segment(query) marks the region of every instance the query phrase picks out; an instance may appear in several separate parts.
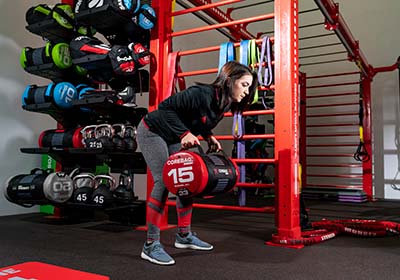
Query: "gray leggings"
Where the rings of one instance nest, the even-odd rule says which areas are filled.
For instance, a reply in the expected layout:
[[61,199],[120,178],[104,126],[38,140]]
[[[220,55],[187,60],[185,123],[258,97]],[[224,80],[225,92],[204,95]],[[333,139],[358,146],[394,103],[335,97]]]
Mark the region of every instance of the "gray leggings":
[[[169,145],[158,135],[150,131],[141,121],[137,128],[137,139],[138,145],[151,172],[154,182],[153,188],[147,203],[147,224],[148,228],[147,235],[147,241],[160,240],[160,225],[166,202],[168,196],[168,192],[162,179],[162,172],[164,164],[172,153],[179,151],[181,147],[181,143],[177,143]],[[176,204],[178,216],[178,231],[184,233],[190,231],[191,216],[192,210],[192,198],[188,198],[182,199],[177,196],[177,202]]]

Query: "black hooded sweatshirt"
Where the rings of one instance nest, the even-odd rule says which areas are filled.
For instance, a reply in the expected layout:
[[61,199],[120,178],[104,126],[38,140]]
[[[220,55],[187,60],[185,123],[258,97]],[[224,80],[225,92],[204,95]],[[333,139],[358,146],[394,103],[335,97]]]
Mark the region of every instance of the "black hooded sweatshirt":
[[184,136],[190,132],[195,135],[200,135],[205,139],[212,135],[212,131],[221,120],[225,112],[229,111],[230,108],[229,103],[220,110],[221,94],[217,89],[210,85],[194,85],[176,94],[169,97],[159,104],[158,109],[151,112],[145,116],[144,121],[151,131],[157,134],[161,137],[169,144],[179,143]]

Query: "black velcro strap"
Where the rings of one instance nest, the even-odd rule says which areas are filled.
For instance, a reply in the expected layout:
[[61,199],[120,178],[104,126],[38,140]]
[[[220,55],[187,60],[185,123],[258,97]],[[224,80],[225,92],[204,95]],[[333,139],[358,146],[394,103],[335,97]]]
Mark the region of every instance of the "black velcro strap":
[[109,53],[109,55],[114,72],[119,75],[132,75],[135,71],[135,63],[133,58],[132,53],[128,48],[129,47],[118,45],[114,45]]
[[74,19],[70,17],[66,12],[65,14],[65,11],[58,7],[61,5],[66,5],[64,4],[58,4],[53,8],[52,12],[57,12],[59,14],[75,28],[76,28],[76,23]]

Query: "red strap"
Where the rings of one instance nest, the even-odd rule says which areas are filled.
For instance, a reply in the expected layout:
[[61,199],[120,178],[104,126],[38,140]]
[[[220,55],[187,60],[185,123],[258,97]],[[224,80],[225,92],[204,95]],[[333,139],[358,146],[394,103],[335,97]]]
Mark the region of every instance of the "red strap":
[[[186,89],[186,85],[184,77],[177,77],[179,89],[179,90],[183,91],[182,90]],[[183,72],[181,67],[178,63],[177,69],[178,73],[182,73]]]
[[178,82],[179,90],[182,90],[186,88],[185,81],[183,77],[177,78],[177,73],[182,72],[182,70],[179,64],[180,56],[179,57],[179,52],[170,52],[168,56],[168,80],[166,96],[174,95],[175,91],[175,86],[178,79]]

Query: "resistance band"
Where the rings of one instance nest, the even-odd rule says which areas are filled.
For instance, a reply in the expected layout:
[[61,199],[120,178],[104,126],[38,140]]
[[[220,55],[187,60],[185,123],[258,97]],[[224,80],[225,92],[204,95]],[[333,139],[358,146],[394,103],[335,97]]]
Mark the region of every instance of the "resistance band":
[[[258,80],[260,85],[263,86],[267,87],[271,85],[273,81],[272,58],[271,52],[272,52],[271,44],[271,40],[268,36],[264,36],[262,40],[261,50],[259,62],[258,73]],[[264,90],[261,99],[263,105],[265,109],[270,109],[266,102],[266,100],[267,90]],[[264,76],[263,73],[263,69],[264,71]]]
[[[244,134],[244,121],[242,113],[235,112],[233,118],[233,129],[232,133],[235,138],[239,140],[236,141],[237,143],[237,157],[238,159],[245,158],[246,153],[245,146],[245,142],[244,140],[240,140],[243,136]],[[238,189],[239,195],[239,205],[241,206],[245,206],[246,204],[246,194],[245,189],[241,188]],[[244,164],[240,164],[239,167],[240,172],[240,176],[239,181],[244,183],[246,180],[246,169]]]
[[234,49],[234,44],[231,42],[225,42],[220,45],[219,60],[219,68],[218,66],[219,71],[220,71],[223,65],[228,62],[231,61],[235,60]]
[[[259,64],[259,51],[257,47],[257,44],[255,39],[251,39],[248,46],[248,59],[249,59],[248,63],[250,64],[250,68],[254,71],[257,64],[258,62]],[[252,104],[257,103],[258,101],[259,96],[258,92],[258,88],[257,87],[254,96],[254,98]]]
[[[270,39],[268,36],[264,36],[262,40],[261,50],[259,62],[258,73],[258,80],[260,85],[265,86],[269,86],[272,84],[273,78],[272,70],[271,51],[271,44]],[[264,70],[264,76],[263,73],[263,68]]]
[[[226,62],[230,61],[235,60],[234,53],[234,44],[231,42],[227,42],[220,45],[219,64],[219,72],[222,67]],[[242,114],[235,112],[233,118],[233,124],[232,133],[235,138],[241,138],[243,135],[243,126],[244,128],[243,118]],[[237,158],[245,158],[245,141],[237,141]],[[246,202],[245,199],[245,191],[241,188],[239,188],[239,205],[244,206]],[[240,175],[239,182],[245,182],[246,173],[245,172],[245,165],[239,165]],[[247,57],[248,55],[246,51],[244,52],[241,46],[240,53],[240,63],[246,64]],[[243,46],[247,44],[247,41],[240,45]]]

